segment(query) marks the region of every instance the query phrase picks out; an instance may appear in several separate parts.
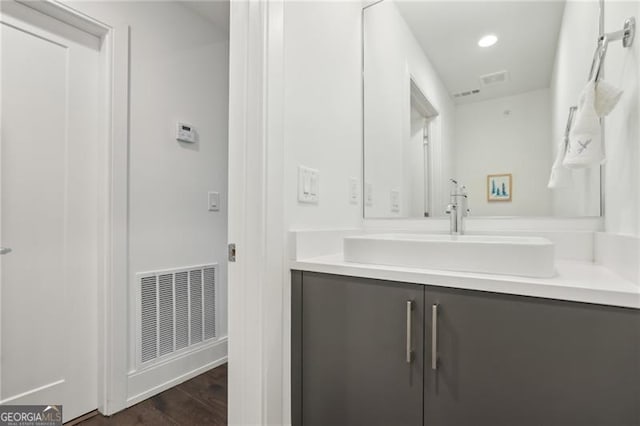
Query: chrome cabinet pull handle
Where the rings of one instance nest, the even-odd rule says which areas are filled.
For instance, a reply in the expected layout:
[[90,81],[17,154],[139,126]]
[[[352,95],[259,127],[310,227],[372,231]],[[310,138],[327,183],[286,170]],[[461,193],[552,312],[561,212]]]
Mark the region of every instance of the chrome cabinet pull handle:
[[437,324],[438,318],[438,304],[433,304],[432,307],[432,359],[431,366],[432,370],[437,370],[438,366],[438,350],[437,346],[438,340],[438,328]]
[[0,255],[3,255],[8,254],[12,252],[12,249],[10,248],[0,247]]
[[406,339],[406,361],[409,365],[412,361],[412,317],[411,313],[413,306],[413,301],[406,301],[406,334],[407,332]]

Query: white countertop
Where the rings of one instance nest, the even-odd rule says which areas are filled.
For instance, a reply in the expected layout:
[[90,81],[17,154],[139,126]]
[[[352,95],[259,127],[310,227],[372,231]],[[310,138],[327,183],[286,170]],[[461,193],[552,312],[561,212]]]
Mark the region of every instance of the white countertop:
[[640,286],[617,275],[605,267],[593,263],[577,261],[556,261],[557,276],[550,278],[534,278],[503,275],[458,272],[344,262],[342,253],[338,254],[291,261],[290,269],[297,270],[378,279],[481,291],[581,302],[640,309]]

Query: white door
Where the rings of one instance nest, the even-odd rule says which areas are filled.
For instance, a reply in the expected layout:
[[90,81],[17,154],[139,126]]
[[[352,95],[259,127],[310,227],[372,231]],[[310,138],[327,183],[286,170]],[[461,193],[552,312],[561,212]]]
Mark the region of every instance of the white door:
[[0,21],[1,62],[0,173],[0,246],[12,251],[0,256],[0,404],[62,404],[65,421],[97,408],[97,256],[98,196],[97,163],[99,128],[100,42],[96,37],[12,1],[2,1]]

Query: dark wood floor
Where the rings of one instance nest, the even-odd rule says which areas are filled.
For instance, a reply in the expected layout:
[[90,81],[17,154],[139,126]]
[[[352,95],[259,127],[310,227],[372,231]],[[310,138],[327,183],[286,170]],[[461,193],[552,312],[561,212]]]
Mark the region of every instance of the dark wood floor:
[[110,417],[99,415],[82,422],[78,425],[87,426],[115,426],[148,425],[159,426],[168,425],[172,426],[179,425],[191,426],[204,425],[227,425],[227,364],[218,367],[114,415]]

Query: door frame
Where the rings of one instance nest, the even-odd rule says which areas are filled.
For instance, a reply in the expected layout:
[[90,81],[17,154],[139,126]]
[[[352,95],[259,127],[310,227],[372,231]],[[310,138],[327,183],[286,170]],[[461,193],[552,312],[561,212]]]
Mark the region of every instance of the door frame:
[[19,4],[89,33],[101,40],[100,61],[100,109],[101,125],[99,142],[98,197],[98,280],[97,284],[98,304],[96,310],[98,317],[97,379],[98,387],[98,410],[106,416],[126,408],[128,352],[128,317],[121,314],[128,312],[128,251],[129,219],[128,207],[129,187],[129,46],[130,30],[128,25],[110,26],[55,0],[14,0]]
[[228,424],[291,424],[290,377],[290,358],[289,319],[290,275],[288,271],[286,215],[284,192],[284,30],[283,25],[285,0],[257,0],[253,1],[231,1],[230,11],[229,198],[228,239],[237,246],[236,261],[229,263],[228,278],[229,347],[228,410]]

